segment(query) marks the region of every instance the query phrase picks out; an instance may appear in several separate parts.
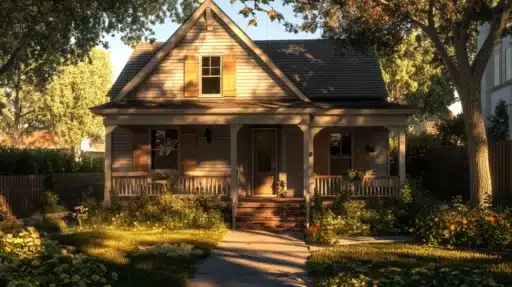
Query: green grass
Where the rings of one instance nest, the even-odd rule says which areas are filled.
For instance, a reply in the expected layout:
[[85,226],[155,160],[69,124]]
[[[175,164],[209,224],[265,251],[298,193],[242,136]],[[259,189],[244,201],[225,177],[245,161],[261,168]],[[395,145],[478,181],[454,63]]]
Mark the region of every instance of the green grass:
[[469,286],[512,286],[512,253],[486,253],[477,251],[448,249],[414,244],[396,243],[398,244],[368,244],[341,246],[315,252],[310,256],[307,265],[315,286]]
[[186,279],[190,277],[194,271],[193,265],[202,258],[189,259],[168,257],[164,255],[150,254],[136,254],[137,247],[165,243],[173,244],[178,243],[188,243],[205,251],[205,257],[224,236],[226,230],[172,230],[168,231],[156,230],[136,230],[128,231],[106,230],[73,232],[56,235],[52,238],[62,244],[76,247],[78,252],[88,255],[105,264],[110,271],[117,272],[120,279],[113,286],[183,286]]

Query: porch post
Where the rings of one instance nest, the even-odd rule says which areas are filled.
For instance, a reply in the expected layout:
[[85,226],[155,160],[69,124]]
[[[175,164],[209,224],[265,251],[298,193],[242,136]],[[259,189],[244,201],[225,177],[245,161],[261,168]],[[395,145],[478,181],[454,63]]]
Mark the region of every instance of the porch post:
[[105,148],[104,171],[104,205],[109,206],[111,201],[111,195],[110,197],[112,186],[112,174],[111,170],[112,166],[111,163],[112,155],[111,157],[112,149],[112,132],[116,126],[112,125],[105,125]]
[[231,192],[232,214],[232,228],[234,231],[236,224],[236,217],[238,201],[238,166],[237,162],[238,148],[238,135],[237,137],[238,132],[242,125],[230,125],[230,151],[231,173]]
[[406,183],[406,134],[405,130],[400,130],[399,132],[398,130],[399,140],[399,160],[398,158],[399,166],[399,172],[400,184],[402,185]]
[[511,104],[509,105],[508,106],[509,125],[509,139],[512,139],[512,129],[511,131],[512,123],[512,104]]
[[315,127],[311,127],[308,125],[299,125],[299,127],[303,133],[303,174],[304,182],[303,186],[306,208],[306,227],[309,227],[310,209],[310,199],[314,194],[314,137],[322,128]]

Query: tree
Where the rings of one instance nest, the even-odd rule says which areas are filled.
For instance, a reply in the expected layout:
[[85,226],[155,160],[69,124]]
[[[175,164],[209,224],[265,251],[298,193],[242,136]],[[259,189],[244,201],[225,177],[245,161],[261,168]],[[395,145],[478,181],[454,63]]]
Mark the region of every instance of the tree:
[[24,76],[24,72],[30,68],[20,67],[15,67],[6,74],[4,78],[3,87],[0,91],[0,132],[13,136],[14,144],[19,145],[23,143],[23,137],[25,133],[45,127],[45,122],[41,120],[41,102],[42,96],[40,91],[35,87],[31,81]]
[[104,132],[103,124],[101,118],[92,114],[88,108],[107,102],[106,96],[112,82],[112,72],[109,54],[105,51],[100,49],[93,49],[89,56],[89,60],[82,61],[75,65],[70,65],[61,67],[58,73],[51,81],[45,92],[42,108],[47,116],[46,120],[50,123],[51,128],[55,131],[61,143],[68,146],[74,150],[78,149],[82,140],[89,138],[99,139],[103,138]]
[[122,39],[126,44],[134,45],[143,38],[151,39],[153,32],[150,27],[157,23],[162,23],[167,18],[180,23],[198,4],[199,0],[143,0],[129,1],[107,0],[68,0],[64,1],[44,0],[39,1],[29,0],[5,0],[0,2],[0,79],[15,66],[31,66],[24,76],[36,80],[41,85],[47,82],[58,69],[64,59],[66,63],[76,63],[88,55],[91,49],[99,45],[108,45],[106,37],[118,32],[122,33]]
[[413,118],[414,122],[420,122],[431,116],[436,116],[443,119],[447,117],[450,113],[448,106],[454,103],[456,100],[454,92],[454,88],[450,80],[446,75],[446,70],[437,56],[432,46],[427,43],[423,43],[417,38],[422,36],[419,31],[414,31],[404,38],[393,53],[381,53],[379,57],[384,79],[388,93],[388,98],[390,101],[414,106],[420,108],[420,113]]
[[499,100],[498,104],[495,107],[494,113],[488,118],[489,124],[488,130],[489,132],[490,138],[496,141],[508,139],[509,135],[509,116],[507,110],[507,106],[504,100]]
[[[293,6],[294,12],[302,18],[302,22],[298,24],[287,22],[285,24],[289,31],[315,31],[321,27],[324,37],[341,39],[344,45],[363,49],[373,45],[380,51],[392,52],[400,43],[402,39],[419,28],[425,37],[434,47],[437,55],[442,61],[458,94],[462,104],[467,142],[470,179],[470,198],[473,205],[486,205],[491,197],[492,189],[489,165],[487,137],[480,99],[481,78],[495,44],[499,41],[501,36],[509,32],[509,20],[512,9],[512,0],[467,0],[463,1],[443,0],[344,0],[337,1],[326,0],[283,0],[282,2]],[[274,2],[271,0],[238,0],[246,5],[241,14],[253,18],[258,11],[273,15],[272,18],[280,20],[284,18],[279,13],[276,17],[272,8],[261,7]],[[478,26],[483,23],[488,23],[489,32],[478,52],[475,46]]]

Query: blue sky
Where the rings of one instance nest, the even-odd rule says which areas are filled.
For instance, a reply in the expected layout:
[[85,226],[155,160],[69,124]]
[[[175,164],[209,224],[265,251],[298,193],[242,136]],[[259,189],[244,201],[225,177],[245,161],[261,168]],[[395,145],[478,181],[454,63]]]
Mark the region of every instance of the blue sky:
[[[248,19],[237,13],[244,6],[238,2],[232,5],[229,0],[216,0],[216,2],[228,15],[236,23],[254,40],[289,39],[305,39],[320,38],[320,33],[313,34],[309,33],[303,33],[295,34],[286,32],[282,24],[276,22],[271,22],[263,13],[259,18],[258,27],[248,26]],[[113,80],[115,80],[124,66],[132,51],[130,47],[123,44],[118,35],[109,40],[113,73]],[[180,25],[167,21],[163,24],[154,26],[155,36],[157,41],[166,41]],[[275,8],[282,13],[287,20],[292,21],[294,17],[291,6],[281,6],[280,1],[276,1]]]

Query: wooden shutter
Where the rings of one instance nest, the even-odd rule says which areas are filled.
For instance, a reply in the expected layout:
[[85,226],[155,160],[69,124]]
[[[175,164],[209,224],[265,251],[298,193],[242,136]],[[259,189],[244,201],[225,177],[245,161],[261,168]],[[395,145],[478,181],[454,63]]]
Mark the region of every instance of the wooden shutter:
[[223,55],[222,60],[222,95],[225,97],[236,97],[236,55]]
[[184,97],[188,98],[189,97],[199,97],[199,59],[197,55],[185,55],[184,76]]
[[149,129],[144,127],[138,127],[132,129],[133,135],[133,169],[137,171],[149,171],[150,169],[151,148],[150,139]]

